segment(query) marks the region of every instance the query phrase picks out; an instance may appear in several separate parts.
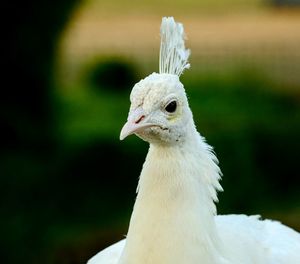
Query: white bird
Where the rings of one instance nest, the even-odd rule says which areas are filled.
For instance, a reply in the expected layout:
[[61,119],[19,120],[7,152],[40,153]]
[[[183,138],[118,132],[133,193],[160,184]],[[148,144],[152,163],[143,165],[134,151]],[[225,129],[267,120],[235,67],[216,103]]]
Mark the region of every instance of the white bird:
[[189,67],[188,61],[189,53],[184,44],[184,32],[182,24],[177,24],[172,17],[162,19],[161,32],[160,69],[159,73],[154,73],[139,82],[133,87],[130,97],[131,104],[127,122],[122,129],[120,137],[121,140],[133,133],[151,144],[140,177],[137,190],[137,196],[130,222],[129,230],[126,238],[102,251],[89,260],[88,264],[245,264],[300,264],[300,234],[288,227],[278,222],[269,220],[260,220],[260,216],[232,215],[216,215],[217,191],[223,190],[219,183],[221,175],[217,159],[211,148],[196,130],[192,115],[184,88],[179,78],[184,69]]

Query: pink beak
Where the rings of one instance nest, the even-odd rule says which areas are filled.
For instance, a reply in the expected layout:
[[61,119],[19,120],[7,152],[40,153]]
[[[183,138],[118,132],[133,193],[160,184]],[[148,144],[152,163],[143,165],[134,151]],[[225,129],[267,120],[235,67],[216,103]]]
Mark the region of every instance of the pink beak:
[[120,136],[120,140],[122,140],[126,138],[126,137],[130,135],[138,132],[143,130],[144,129],[155,125],[156,124],[144,122],[146,117],[142,108],[140,107],[138,107],[138,108],[131,112],[129,114],[127,121],[124,125],[121,131]]

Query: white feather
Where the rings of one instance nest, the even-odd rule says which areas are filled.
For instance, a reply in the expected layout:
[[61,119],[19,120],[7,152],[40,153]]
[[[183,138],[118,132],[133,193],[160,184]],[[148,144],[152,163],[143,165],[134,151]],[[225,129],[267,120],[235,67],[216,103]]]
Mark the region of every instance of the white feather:
[[190,65],[188,62],[188,58],[190,54],[190,50],[185,48],[184,37],[185,37],[184,33],[183,24],[175,22],[173,17],[165,17],[162,19],[161,30],[161,43],[160,50],[159,69],[159,73],[165,73],[172,74],[180,76],[184,70],[190,67]]
[[117,264],[120,257],[124,247],[125,243],[125,239],[124,239],[108,247],[94,256],[89,260],[87,264]]
[[[216,224],[217,230],[226,248],[228,255],[233,257],[235,261],[228,261],[228,263],[236,263],[243,264],[247,263],[254,264],[298,264],[300,259],[300,237],[298,233],[276,221],[265,220],[263,221],[256,216],[234,215],[219,215],[214,217]],[[89,260],[88,264],[117,264],[119,256],[120,256],[124,248],[125,240],[119,242],[102,251]]]

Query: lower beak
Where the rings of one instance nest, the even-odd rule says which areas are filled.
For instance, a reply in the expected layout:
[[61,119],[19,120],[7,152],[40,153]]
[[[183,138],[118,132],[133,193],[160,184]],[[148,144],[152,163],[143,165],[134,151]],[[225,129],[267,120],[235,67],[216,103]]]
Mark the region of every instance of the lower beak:
[[129,114],[127,122],[126,122],[121,131],[120,136],[120,140],[122,140],[126,138],[126,137],[130,135],[141,131],[145,129],[150,127],[155,126],[155,124],[148,122],[147,119],[148,119],[143,110],[141,107],[138,107],[138,108],[134,110]]
[[120,140],[122,140],[126,138],[128,136],[134,134],[143,130],[150,127],[154,126],[154,124],[144,123],[141,124],[130,121],[127,121],[123,127],[120,134]]

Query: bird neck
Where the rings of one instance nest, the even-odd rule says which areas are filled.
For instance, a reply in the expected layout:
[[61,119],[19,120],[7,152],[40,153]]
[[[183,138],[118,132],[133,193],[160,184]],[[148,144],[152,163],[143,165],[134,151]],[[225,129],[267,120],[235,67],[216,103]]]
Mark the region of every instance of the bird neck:
[[162,263],[167,264],[186,263],[215,263],[215,258],[218,254],[217,234],[214,221],[216,193],[216,189],[221,189],[218,181],[220,173],[219,168],[216,164],[216,159],[211,150],[211,149],[197,133],[183,144],[174,146],[151,145],[139,180],[138,193],[131,219],[125,247],[119,264],[152,263]]

